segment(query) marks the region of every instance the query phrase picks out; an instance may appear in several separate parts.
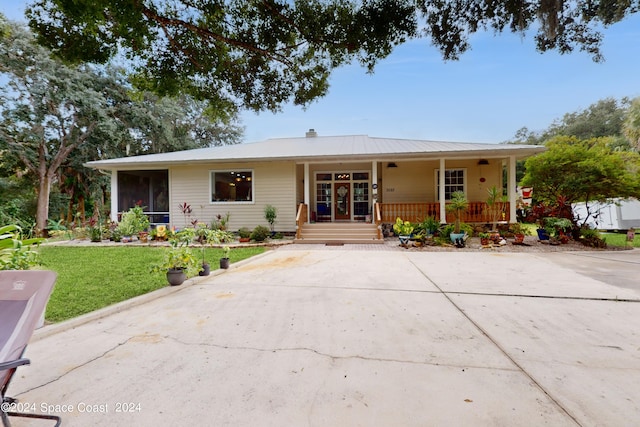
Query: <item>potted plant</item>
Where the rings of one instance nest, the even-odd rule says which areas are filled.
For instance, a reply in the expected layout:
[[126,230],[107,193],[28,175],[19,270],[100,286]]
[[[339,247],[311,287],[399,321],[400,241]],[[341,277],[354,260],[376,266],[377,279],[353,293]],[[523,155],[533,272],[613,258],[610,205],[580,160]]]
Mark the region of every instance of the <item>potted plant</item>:
[[573,225],[571,221],[567,218],[548,217],[544,219],[544,228],[549,236],[553,239],[554,242],[560,241],[562,243],[568,243],[569,239],[569,235],[567,234],[571,229]]
[[272,235],[275,234],[274,227],[275,222],[277,215],[277,210],[274,206],[270,205],[266,205],[264,209],[264,214],[265,218],[270,225],[271,233]]
[[500,240],[501,238],[497,225],[500,220],[502,220],[505,214],[506,203],[509,199],[500,193],[502,193],[495,185],[488,189],[487,188],[488,196],[486,203],[486,210],[492,225],[490,238],[494,241]]
[[414,227],[409,221],[404,221],[399,217],[397,217],[395,222],[393,226],[394,233],[399,237],[401,247],[402,246],[407,247],[409,241],[411,237]]
[[224,216],[218,213],[212,222],[212,229],[226,231],[227,229],[227,225],[229,221],[230,217],[230,213],[228,211]]
[[210,231],[206,225],[200,224],[196,230],[197,241],[201,244],[201,251],[202,259],[201,268],[199,272],[199,276],[208,276],[210,273],[210,264],[206,262],[205,255],[205,246],[209,243]]
[[189,277],[193,276],[197,270],[197,260],[188,246],[176,240],[172,240],[169,247],[165,252],[164,257],[162,262],[153,266],[152,272],[165,271],[168,283],[172,286],[180,285]]
[[481,232],[478,236],[479,236],[481,245],[484,246],[488,246],[490,241],[490,234],[485,232]]
[[530,235],[531,234],[530,230],[526,227],[525,227],[520,223],[518,222],[510,225],[510,230],[514,235],[514,244],[523,244],[526,235]]
[[223,256],[220,260],[220,268],[223,269],[228,269],[230,264],[229,258],[230,248],[227,244],[223,248]]
[[461,219],[462,213],[466,211],[468,207],[468,202],[463,191],[456,191],[452,193],[450,203],[446,207],[447,211],[452,213],[454,217],[454,232],[450,234],[450,239],[452,243],[459,245],[464,242],[465,237],[465,233],[461,233],[460,230]]
[[165,241],[167,238],[167,229],[166,225],[157,225],[153,231],[154,231],[154,237],[153,235],[154,240],[159,241]]
[[238,230],[239,241],[242,243],[245,243],[250,241],[251,232],[247,227],[243,227]]

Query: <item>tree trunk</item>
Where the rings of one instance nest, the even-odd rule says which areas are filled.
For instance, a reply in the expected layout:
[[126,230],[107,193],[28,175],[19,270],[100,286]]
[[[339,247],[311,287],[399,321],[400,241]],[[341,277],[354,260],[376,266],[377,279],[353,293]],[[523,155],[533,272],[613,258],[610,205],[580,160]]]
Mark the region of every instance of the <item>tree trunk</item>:
[[78,196],[78,201],[77,205],[78,211],[82,225],[86,222],[85,199],[83,195]]
[[39,184],[37,198],[36,225],[36,232],[37,236],[43,236],[43,230],[47,227],[51,181],[51,176],[47,173],[39,174]]

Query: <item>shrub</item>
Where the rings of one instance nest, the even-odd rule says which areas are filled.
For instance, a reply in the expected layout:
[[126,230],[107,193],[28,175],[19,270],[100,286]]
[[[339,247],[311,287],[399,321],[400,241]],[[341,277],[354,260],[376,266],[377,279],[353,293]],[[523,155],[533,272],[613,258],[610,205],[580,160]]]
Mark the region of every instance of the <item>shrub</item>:
[[123,236],[133,236],[138,234],[139,232],[147,230],[149,226],[149,218],[144,213],[142,207],[137,206],[130,209],[126,212],[122,214],[122,217],[118,227]]
[[589,247],[598,248],[606,248],[607,244],[605,240],[601,236],[598,230],[587,228],[581,228],[580,231],[580,242],[584,245]]
[[247,227],[243,227],[238,230],[238,236],[241,238],[248,238],[251,236],[251,232]]
[[274,231],[274,226],[277,215],[277,210],[274,206],[270,205],[266,205],[264,209],[264,214],[265,218],[268,222],[270,225],[271,231]]
[[414,233],[415,232],[430,235],[435,235],[438,230],[440,226],[440,222],[435,218],[430,216],[425,218],[419,223],[415,225]]
[[270,233],[270,229],[265,226],[260,225],[255,227],[250,236],[251,239],[257,242],[261,242],[265,240],[269,237]]
[[14,225],[0,226],[0,270],[27,270],[34,266],[41,264],[39,253],[33,249],[33,245],[37,245],[42,242],[42,239],[29,239],[23,240],[21,235],[22,231],[18,225]]

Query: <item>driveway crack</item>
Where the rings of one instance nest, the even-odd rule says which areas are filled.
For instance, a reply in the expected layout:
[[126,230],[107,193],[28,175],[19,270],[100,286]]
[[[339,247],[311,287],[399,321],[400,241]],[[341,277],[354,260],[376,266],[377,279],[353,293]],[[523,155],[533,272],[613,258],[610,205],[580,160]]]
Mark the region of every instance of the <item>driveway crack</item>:
[[459,365],[438,363],[426,361],[411,360],[377,357],[373,357],[358,355],[336,355],[327,353],[308,347],[263,348],[246,346],[232,346],[212,343],[192,342],[188,342],[169,336],[165,336],[166,339],[170,339],[182,345],[212,347],[227,350],[252,351],[269,353],[288,352],[295,352],[299,351],[308,352],[336,361],[341,360],[359,360],[376,362],[391,363],[433,366],[447,367],[463,369],[481,369],[511,371],[517,371],[517,369],[512,369],[501,367],[493,367],[469,365]]
[[20,396],[54,383],[60,380],[69,374],[105,357],[110,353],[114,351],[127,343],[137,336],[132,336],[125,340],[104,351],[104,352],[78,365],[73,367],[67,371],[60,375],[46,382],[34,387],[27,389],[16,395],[18,397]]

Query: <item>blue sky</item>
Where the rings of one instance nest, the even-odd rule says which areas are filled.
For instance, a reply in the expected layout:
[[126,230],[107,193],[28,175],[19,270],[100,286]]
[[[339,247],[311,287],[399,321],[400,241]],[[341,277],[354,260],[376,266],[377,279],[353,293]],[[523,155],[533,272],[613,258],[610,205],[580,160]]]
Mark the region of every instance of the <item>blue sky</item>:
[[[640,97],[640,13],[606,29],[602,50],[605,57],[605,63],[594,63],[588,54],[581,52],[565,55],[550,52],[543,54],[538,53],[531,38],[523,39],[519,35],[484,33],[472,36],[472,48],[457,61],[444,62],[436,49],[425,39],[410,42],[397,48],[393,54],[379,63],[373,75],[367,74],[364,68],[356,64],[336,70],[331,79],[331,87],[327,96],[311,104],[306,110],[290,105],[284,107],[280,114],[243,112],[242,119],[245,128],[245,141],[249,142],[278,137],[304,136],[306,130],[313,128],[321,135],[339,135],[366,134],[370,136],[455,141],[496,143],[510,139],[523,125],[532,130],[542,130],[566,113],[577,111],[607,97]],[[21,20],[25,2],[18,0],[2,0],[1,11],[10,19]]]

